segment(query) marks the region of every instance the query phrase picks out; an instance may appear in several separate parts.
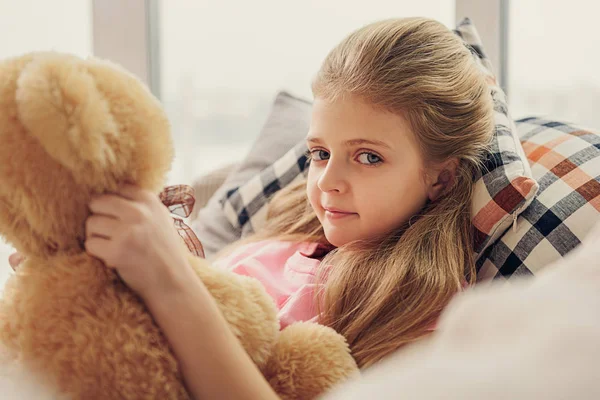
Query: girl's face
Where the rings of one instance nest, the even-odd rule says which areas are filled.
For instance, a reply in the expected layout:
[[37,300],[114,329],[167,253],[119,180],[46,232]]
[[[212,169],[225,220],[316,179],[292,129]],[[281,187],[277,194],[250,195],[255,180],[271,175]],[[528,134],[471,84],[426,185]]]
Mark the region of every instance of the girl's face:
[[427,199],[435,196],[437,187],[430,183],[425,173],[425,165],[409,124],[402,116],[375,109],[357,97],[348,96],[341,100],[330,102],[317,98],[314,103],[311,125],[307,138],[308,147],[311,153],[311,163],[308,174],[307,192],[310,203],[322,225],[327,239],[331,244],[337,247],[358,239],[369,239],[389,232],[399,227],[423,207]]

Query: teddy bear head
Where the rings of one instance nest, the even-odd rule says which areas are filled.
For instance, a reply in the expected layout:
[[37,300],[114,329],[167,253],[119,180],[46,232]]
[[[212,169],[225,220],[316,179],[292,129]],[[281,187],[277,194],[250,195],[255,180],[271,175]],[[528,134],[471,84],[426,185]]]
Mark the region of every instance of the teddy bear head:
[[46,257],[51,255],[82,252],[85,233],[85,220],[89,213],[88,204],[92,195],[116,191],[125,182],[159,193],[163,186],[173,158],[173,147],[168,120],[159,103],[138,79],[115,64],[94,58],[82,59],[71,55],[48,52],[30,54],[0,62],[0,233],[8,242],[25,255]]

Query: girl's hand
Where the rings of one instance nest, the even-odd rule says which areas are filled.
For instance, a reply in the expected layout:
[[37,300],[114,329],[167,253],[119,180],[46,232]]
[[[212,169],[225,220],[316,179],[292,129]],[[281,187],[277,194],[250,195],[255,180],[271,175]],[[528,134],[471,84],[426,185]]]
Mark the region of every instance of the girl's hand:
[[167,291],[176,290],[178,285],[186,280],[190,271],[185,271],[185,267],[190,267],[184,254],[186,249],[174,226],[170,213],[155,194],[127,184],[118,193],[102,195],[93,198],[89,205],[91,213],[86,222],[86,237],[85,248],[88,253],[104,261],[107,266],[116,270],[126,284],[146,300],[151,296],[160,295]]
[[24,256],[17,252],[18,253],[14,253],[9,256],[9,263],[12,269],[15,270],[21,263],[24,259]]

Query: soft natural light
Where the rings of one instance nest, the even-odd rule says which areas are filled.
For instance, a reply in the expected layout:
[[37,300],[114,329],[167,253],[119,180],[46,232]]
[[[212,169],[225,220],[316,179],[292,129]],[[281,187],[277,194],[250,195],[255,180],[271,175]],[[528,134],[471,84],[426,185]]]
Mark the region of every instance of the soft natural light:
[[170,177],[171,183],[186,182],[215,168],[241,159],[260,130],[277,91],[284,89],[311,100],[310,83],[313,75],[330,49],[346,35],[361,26],[378,19],[408,16],[425,16],[437,19],[449,26],[454,25],[455,0],[425,0],[418,2],[403,0],[375,0],[367,2],[350,2],[343,0],[284,2],[276,0],[236,1],[203,1],[184,0],[175,2],[161,1],[159,11],[160,63],[161,97],[173,124],[177,147],[177,159]]
[[[437,19],[452,28],[455,23],[455,0],[374,0],[366,2],[339,0],[308,0],[292,2],[274,0],[174,1],[158,0],[158,24],[150,29],[157,40],[150,44],[160,51],[157,66],[160,78],[160,98],[171,121],[177,155],[167,183],[188,183],[218,167],[241,160],[264,123],[275,95],[280,90],[286,90],[297,96],[311,99],[310,80],[328,51],[350,31],[377,19],[408,16],[425,16]],[[591,35],[600,7],[585,0],[521,0],[509,2],[508,95],[514,117],[536,115],[568,120],[594,128],[600,128],[600,117],[596,109],[600,101],[600,57]],[[85,57],[93,53],[93,4],[91,0],[54,0],[50,2],[35,0],[6,1],[0,1],[0,36],[4,38],[0,51],[1,58],[39,50],[57,50]],[[0,271],[4,271],[10,247],[0,242]]]
[[509,31],[509,99],[516,117],[527,115],[550,116],[554,119],[564,120],[596,129],[600,129],[600,114],[597,109],[600,102],[600,56],[598,50],[598,34],[595,28],[600,10],[598,3],[581,0],[562,1],[554,0],[522,0],[510,2]]
[[14,56],[31,51],[40,51],[53,50],[71,53],[84,57],[92,55],[92,1],[78,0],[54,0],[50,1],[30,0],[1,0],[0,5],[0,37],[2,37],[2,43],[0,47],[0,58]]

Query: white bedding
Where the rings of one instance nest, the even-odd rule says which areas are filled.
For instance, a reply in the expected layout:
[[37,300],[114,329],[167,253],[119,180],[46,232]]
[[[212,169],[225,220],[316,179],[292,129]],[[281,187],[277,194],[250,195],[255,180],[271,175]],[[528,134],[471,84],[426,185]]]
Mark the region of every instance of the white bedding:
[[457,296],[443,314],[436,332],[429,340],[407,347],[364,374],[362,378],[348,383],[326,397],[327,400],[376,399],[391,399],[402,398],[418,400],[445,399],[477,400],[530,399],[558,400],[569,399],[600,399],[600,347],[598,343],[600,330],[600,224],[587,235],[583,245],[544,270],[534,279],[477,287]]

